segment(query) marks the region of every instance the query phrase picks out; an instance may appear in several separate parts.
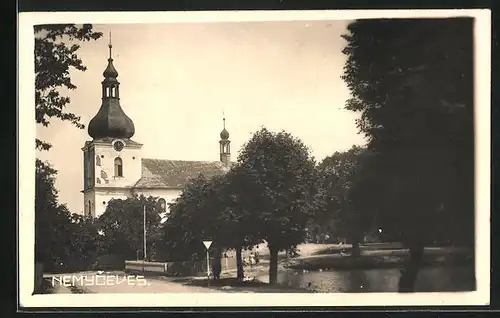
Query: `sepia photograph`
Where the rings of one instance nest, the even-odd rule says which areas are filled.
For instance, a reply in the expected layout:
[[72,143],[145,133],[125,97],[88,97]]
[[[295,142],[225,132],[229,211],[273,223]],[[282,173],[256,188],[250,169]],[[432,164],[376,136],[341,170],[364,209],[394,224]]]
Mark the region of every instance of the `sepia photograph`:
[[480,305],[489,303],[489,190],[490,26],[488,10],[473,10],[399,14],[374,10],[361,12],[305,12],[279,18],[277,14],[229,12],[219,15],[150,14],[102,13],[77,14],[35,13],[20,17],[20,78],[19,129],[20,147],[19,281],[32,306],[126,306],[229,306],[364,305],[419,304],[465,304],[475,298]]

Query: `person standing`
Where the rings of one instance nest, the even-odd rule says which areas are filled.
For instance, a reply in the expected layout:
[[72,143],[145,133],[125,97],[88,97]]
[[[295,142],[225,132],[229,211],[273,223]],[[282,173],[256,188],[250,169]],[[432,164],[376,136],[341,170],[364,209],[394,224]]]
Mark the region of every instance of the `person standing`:
[[214,276],[214,280],[218,280],[220,279],[221,269],[221,257],[220,253],[217,253],[216,256],[213,261],[212,267],[212,271]]

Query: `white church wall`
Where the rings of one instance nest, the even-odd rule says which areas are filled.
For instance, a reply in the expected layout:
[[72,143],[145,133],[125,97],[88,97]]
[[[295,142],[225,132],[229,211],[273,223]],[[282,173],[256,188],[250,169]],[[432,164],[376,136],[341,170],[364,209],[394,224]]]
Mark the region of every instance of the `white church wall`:
[[[141,177],[141,172],[142,166],[141,159],[141,148],[130,148],[126,146],[123,150],[119,152],[114,149],[111,144],[109,145],[95,145],[95,155],[100,157],[100,166],[96,166],[96,185],[101,186],[128,187],[136,183]],[[122,159],[123,169],[123,177],[115,177],[115,167],[114,160],[118,157]],[[106,178],[102,178],[101,170],[105,172]]]
[[165,199],[167,204],[173,202],[182,193],[182,189],[138,189],[133,191],[133,192],[128,189],[112,188],[106,189],[98,188],[94,191],[86,193],[85,202],[86,211],[88,211],[88,202],[90,199],[94,211],[92,212],[93,216],[98,217],[104,213],[109,201],[113,199],[122,199],[124,200],[134,195],[134,194],[141,195],[141,194],[147,197],[151,196]]
[[[164,189],[159,188],[155,189],[135,189],[134,192],[135,193],[139,195],[143,195],[147,197],[151,196],[165,199],[166,203],[170,203],[178,197],[179,197],[182,192],[182,189]],[[167,208],[168,210],[168,206],[167,204]]]
[[113,199],[126,199],[132,195],[129,189],[96,189],[95,196],[95,216],[98,217],[104,213],[109,201]]

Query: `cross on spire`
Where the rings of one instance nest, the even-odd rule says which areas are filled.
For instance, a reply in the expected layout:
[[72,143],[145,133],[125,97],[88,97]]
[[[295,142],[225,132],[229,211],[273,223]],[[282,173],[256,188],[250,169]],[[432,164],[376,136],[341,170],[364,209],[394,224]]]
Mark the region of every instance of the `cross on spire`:
[[109,59],[112,59],[112,47],[111,34],[111,30],[109,33],[109,45],[108,43],[109,51]]

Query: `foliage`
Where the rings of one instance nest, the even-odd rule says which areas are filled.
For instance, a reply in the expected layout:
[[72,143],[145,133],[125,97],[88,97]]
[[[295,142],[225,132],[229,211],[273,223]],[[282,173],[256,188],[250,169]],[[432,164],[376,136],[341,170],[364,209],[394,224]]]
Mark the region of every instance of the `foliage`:
[[[436,240],[453,240],[457,243],[470,243],[473,238],[473,110],[472,19],[424,19],[358,20],[348,26],[349,33],[343,36],[348,41],[344,52],[348,57],[343,76],[352,94],[345,108],[360,113],[359,128],[369,139],[369,152],[365,159],[365,167],[357,177],[359,186],[353,195],[352,203],[369,207],[378,217],[378,221],[395,236],[408,243],[424,243]],[[441,231],[444,223],[455,225],[446,227],[451,231]]]
[[238,158],[239,167],[238,190],[241,194],[240,203],[250,214],[248,226],[257,231],[257,236],[267,242],[270,250],[270,282],[275,284],[277,269],[277,251],[288,249],[304,241],[308,222],[314,215],[317,209],[315,197],[317,193],[316,184],[317,179],[314,160],[310,156],[307,147],[298,139],[285,132],[274,133],[263,128],[254,134],[241,151]]
[[279,250],[285,250],[303,241],[307,222],[315,213],[314,197],[316,193],[316,183],[315,164],[307,148],[303,143],[286,132],[274,133],[263,128],[254,134],[242,150],[238,158],[239,166],[239,185],[242,203],[250,213],[251,217],[258,226],[260,237]]
[[346,105],[346,109],[360,113],[359,128],[369,139],[368,151],[365,155],[350,197],[354,209],[358,211],[356,221],[362,224],[368,219],[375,220],[389,238],[401,241],[410,248],[410,255],[399,281],[399,287],[402,292],[412,291],[422,259],[424,245],[438,242],[474,246],[474,148],[473,135],[473,18],[456,18],[452,19],[415,19],[359,20],[348,25],[349,34],[344,35],[347,45],[343,52],[348,55],[343,77],[352,94]]
[[349,222],[350,218],[355,211],[350,208],[348,196],[354,180],[355,174],[359,167],[359,156],[365,150],[358,146],[354,146],[346,152],[335,152],[334,154],[323,159],[317,166],[319,182],[318,182],[320,193],[320,207],[312,225],[316,234],[328,235],[333,238],[347,238],[355,231],[359,230],[359,224],[355,223]]
[[146,197],[142,195],[124,199],[114,199],[110,200],[105,211],[97,220],[97,228],[99,233],[101,254],[111,254],[120,255],[128,259],[143,258],[144,230],[144,206],[146,210],[146,232],[147,238],[146,255],[148,259],[153,258],[158,251],[157,246],[160,239],[161,220],[158,199],[155,197]]
[[55,178],[57,171],[48,164],[36,159],[36,166],[35,231],[35,251],[36,259],[44,263],[45,269],[49,271],[58,270],[63,270],[80,269],[91,263],[94,257],[96,233],[91,220],[84,219],[82,216],[70,213],[66,206],[58,203],[58,192],[54,186]]
[[[65,107],[70,103],[70,98],[66,96],[61,96],[60,90],[61,88],[73,90],[77,87],[71,82],[70,73],[71,68],[81,71],[87,70],[82,61],[77,55],[80,45],[75,43],[71,45],[65,42],[98,40],[102,35],[102,33],[93,31],[92,25],[88,24],[79,25],[69,24],[54,24],[52,25],[38,25],[34,26],[35,38],[35,116],[37,124],[48,126],[51,118],[57,118],[64,121],[68,121],[77,127],[83,129],[84,125],[80,123],[80,117],[70,112],[65,111]],[[36,139],[36,147],[40,150],[47,150],[51,148],[50,143]]]
[[222,187],[219,193],[220,202],[221,206],[218,221],[220,224],[220,230],[217,235],[217,240],[223,246],[229,248],[235,248],[240,247],[244,249],[248,249],[262,242],[262,238],[259,235],[259,229],[253,221],[253,216],[250,210],[244,205],[247,192],[244,187],[244,177],[243,172],[240,166],[235,164],[229,172],[220,180]]
[[189,182],[182,193],[169,207],[170,215],[164,226],[164,238],[165,248],[168,252],[167,259],[172,260],[198,260],[205,258],[205,248],[202,243],[203,240],[213,240],[213,247],[226,249],[251,246],[257,243],[256,239],[251,237],[251,232],[248,226],[245,212],[238,203],[238,194],[234,186],[234,171],[230,171],[226,176],[217,176],[207,179],[201,175]]
[[169,217],[164,224],[163,231],[163,248],[165,251],[165,258],[170,261],[192,261],[202,259],[205,248],[201,241],[209,239],[213,232],[213,225],[215,217],[213,214],[213,209],[203,211],[203,200],[208,192],[208,182],[204,176],[200,175],[197,179],[190,180],[179,197],[176,198],[174,202],[169,203]]
[[[96,255],[96,230],[92,221],[75,214],[71,214],[67,207],[58,203],[58,192],[55,187],[55,177],[58,172],[48,164],[36,159],[35,234],[35,259],[43,263],[47,271],[75,270],[82,269],[92,263]],[[84,72],[86,68],[76,53],[80,47],[77,43],[69,46],[63,41],[85,41],[96,40],[101,37],[101,33],[92,31],[92,25],[86,24],[81,26],[69,25],[38,25],[34,27],[35,45],[35,118],[37,123],[48,127],[51,118],[58,118],[64,121],[69,121],[79,128],[84,128],[78,116],[64,110],[71,99],[60,95],[60,88],[76,89],[70,78],[70,67]],[[49,150],[52,145],[36,138],[36,149],[41,150]]]

